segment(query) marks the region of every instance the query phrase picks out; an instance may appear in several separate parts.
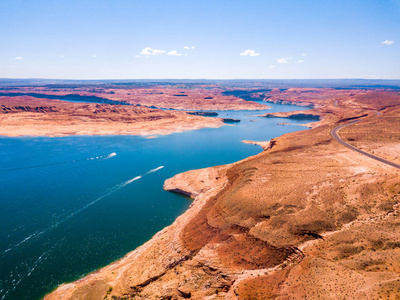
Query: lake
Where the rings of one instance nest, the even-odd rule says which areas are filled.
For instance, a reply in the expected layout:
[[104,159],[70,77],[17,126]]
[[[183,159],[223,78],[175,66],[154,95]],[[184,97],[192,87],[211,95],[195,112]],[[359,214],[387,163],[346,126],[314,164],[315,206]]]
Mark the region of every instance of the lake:
[[[241,140],[265,141],[289,132],[307,129],[296,125],[276,125],[288,119],[255,117],[256,115],[268,112],[302,110],[306,108],[287,105],[268,104],[273,108],[265,111],[219,111],[219,117],[236,118],[242,121],[216,129],[204,129],[162,136],[152,139],[135,136],[104,136],[36,137],[0,138],[0,299],[38,299],[62,283],[75,280],[86,274],[112,262],[146,242],[157,232],[170,224],[190,206],[191,200],[186,197],[162,190],[164,181],[178,173],[190,170],[235,162],[260,152],[260,146],[244,144]],[[294,124],[306,123],[306,120],[289,120]]]

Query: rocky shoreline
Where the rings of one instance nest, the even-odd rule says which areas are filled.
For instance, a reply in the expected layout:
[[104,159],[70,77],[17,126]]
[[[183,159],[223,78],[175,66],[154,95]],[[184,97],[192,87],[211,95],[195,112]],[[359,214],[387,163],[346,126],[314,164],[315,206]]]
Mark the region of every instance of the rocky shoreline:
[[[164,189],[177,192],[193,197],[193,203],[185,213],[176,219],[174,223],[156,234],[151,240],[125,256],[121,259],[75,282],[62,285],[53,292],[45,297],[45,299],[102,299],[112,286],[112,295],[124,295],[131,293],[138,295],[150,284],[155,282],[181,263],[193,258],[194,253],[186,249],[179,238],[179,234],[190,221],[206,204],[209,198],[218,194],[226,184],[226,169],[230,166],[223,166],[185,172],[177,175],[165,182]],[[178,286],[167,288],[169,293],[179,295]],[[159,294],[164,293],[164,287],[158,286]]]

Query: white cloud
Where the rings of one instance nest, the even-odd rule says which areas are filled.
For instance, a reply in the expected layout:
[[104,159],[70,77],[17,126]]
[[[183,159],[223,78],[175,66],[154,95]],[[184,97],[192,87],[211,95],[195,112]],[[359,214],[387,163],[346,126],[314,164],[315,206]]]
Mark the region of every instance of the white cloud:
[[18,56],[14,58],[16,59],[14,60],[21,60],[25,58]]
[[305,61],[303,60],[297,60],[298,63],[303,63]]
[[141,58],[143,56],[139,55],[136,55],[133,57],[137,58]]
[[191,49],[195,49],[195,46],[191,46]]
[[144,48],[141,52],[141,55],[145,56],[158,55],[165,53],[166,51],[163,50],[153,49],[149,47]]
[[64,58],[65,56],[61,54],[60,53],[59,58]]
[[270,65],[269,68],[275,68],[275,65]]
[[97,56],[96,55],[92,55],[92,58],[96,58]]
[[193,49],[191,50],[195,49],[195,46],[190,46],[192,47],[188,46],[184,46],[184,49],[187,50]]
[[247,50],[242,53],[240,53],[240,56],[259,56],[260,54],[261,53],[257,53],[253,50],[247,49],[249,50]]
[[168,55],[173,56],[182,56],[182,54],[178,53],[177,50],[173,50],[173,51],[168,52]]
[[380,44],[391,45],[395,42],[390,40],[386,40],[384,41]]
[[304,57],[308,55],[306,53],[302,53],[304,54],[301,54],[301,56],[305,56]]
[[291,61],[293,58],[292,57],[289,57],[285,58],[277,59],[277,63],[288,63],[290,59]]

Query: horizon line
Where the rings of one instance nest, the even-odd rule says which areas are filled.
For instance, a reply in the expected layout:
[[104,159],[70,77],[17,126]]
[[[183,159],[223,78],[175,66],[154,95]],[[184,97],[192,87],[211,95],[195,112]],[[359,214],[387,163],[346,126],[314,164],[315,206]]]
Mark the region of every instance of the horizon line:
[[262,80],[379,80],[396,81],[400,81],[400,78],[389,79],[385,78],[288,78],[284,79],[270,78],[255,78],[251,79],[245,78],[229,78],[231,79],[223,78],[218,78],[214,79],[206,78],[143,78],[137,79],[139,78],[111,79],[104,78],[102,79],[86,79],[78,78],[80,79],[62,78],[51,78],[29,77],[24,78],[6,77],[0,77],[0,80],[56,80],[85,81],[83,80],[90,81],[124,81],[128,80],[133,81],[137,81],[146,80],[144,81],[155,80],[159,81],[166,80],[208,80],[212,81],[221,80],[229,81],[236,80],[253,81]]

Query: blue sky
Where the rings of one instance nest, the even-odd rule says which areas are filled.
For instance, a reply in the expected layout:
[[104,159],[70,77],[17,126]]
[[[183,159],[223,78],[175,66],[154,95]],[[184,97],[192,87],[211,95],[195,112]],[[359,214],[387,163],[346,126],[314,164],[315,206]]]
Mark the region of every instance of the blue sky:
[[249,0],[245,1],[225,0],[178,0],[148,1],[72,0],[65,1],[39,0],[0,0],[0,78],[112,79],[201,79],[252,79],[363,78],[400,79],[400,0]]

